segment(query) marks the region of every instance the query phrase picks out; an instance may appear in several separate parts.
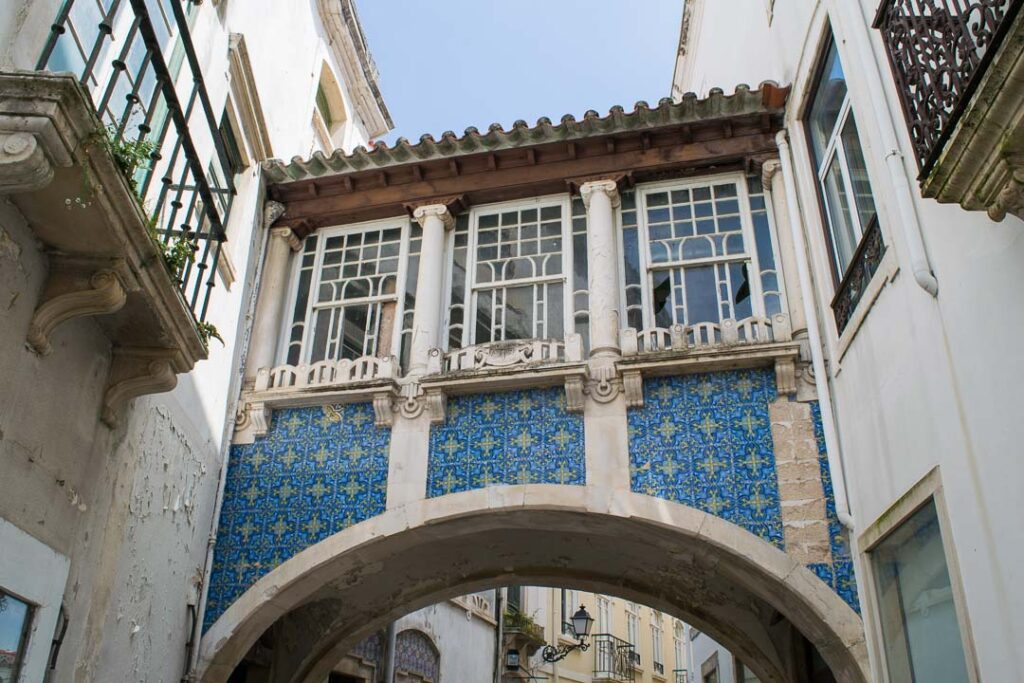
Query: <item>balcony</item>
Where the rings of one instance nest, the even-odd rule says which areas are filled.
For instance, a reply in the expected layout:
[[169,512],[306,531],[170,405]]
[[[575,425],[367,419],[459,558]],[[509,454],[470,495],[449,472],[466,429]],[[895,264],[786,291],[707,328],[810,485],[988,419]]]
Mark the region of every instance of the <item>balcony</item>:
[[688,673],[686,669],[675,669],[672,673],[674,678],[673,679],[674,683],[690,683],[688,676]]
[[592,679],[594,683],[632,683],[635,678],[635,663],[639,658],[633,645],[610,634],[595,634],[592,639],[592,646],[594,650],[594,670]]
[[132,397],[172,389],[176,374],[189,371],[206,353],[208,338],[217,332],[206,320],[225,236],[224,225],[234,192],[231,168],[189,36],[188,10],[181,0],[159,3],[160,16],[152,16],[145,0],[112,1],[101,16],[96,2],[67,0],[56,19],[35,70],[0,74],[0,194],[8,194],[50,256],[49,278],[27,335],[28,345],[42,356],[50,352],[52,332],[63,322],[79,316],[94,316],[114,347],[114,362],[102,413],[104,422],[115,423],[119,406]]
[[986,210],[994,220],[1001,220],[1008,212],[1024,216],[1024,185],[1017,176],[1024,168],[1024,58],[1024,16],[1020,11],[1024,0],[883,0],[873,25],[881,32],[918,162],[923,195],[943,202],[960,203],[965,209]]

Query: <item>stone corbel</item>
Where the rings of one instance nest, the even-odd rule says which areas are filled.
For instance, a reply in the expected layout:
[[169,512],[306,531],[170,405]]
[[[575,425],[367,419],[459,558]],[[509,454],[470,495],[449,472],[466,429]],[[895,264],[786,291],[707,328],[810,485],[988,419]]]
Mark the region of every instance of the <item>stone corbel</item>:
[[246,402],[236,411],[234,431],[236,435],[234,439],[234,443],[251,443],[255,437],[264,437],[268,434],[272,416],[272,408],[261,401],[255,402]]
[[794,358],[790,357],[786,358],[777,358],[775,362],[775,371],[776,375],[777,391],[780,396],[784,395],[789,396],[796,394],[798,389],[797,384],[796,363]]
[[179,352],[171,349],[134,347],[115,349],[107,389],[103,398],[101,420],[111,428],[116,427],[120,410],[129,400],[144,395],[169,391],[176,386],[177,381],[174,365]]
[[643,382],[643,378],[641,374],[638,370],[627,370],[622,373],[622,381],[627,407],[628,408],[640,408],[644,406]]
[[379,428],[388,428],[394,425],[394,418],[393,401],[395,398],[393,391],[389,390],[374,394],[373,399],[373,405],[375,417],[375,426]]
[[70,167],[73,163],[73,156],[64,136],[70,131],[61,129],[64,122],[57,122],[52,113],[53,103],[41,99],[35,99],[27,93],[17,92],[5,104],[11,113],[0,114],[0,195],[34,191],[45,187],[52,181],[56,167]]
[[1004,152],[999,162],[1000,169],[1003,180],[1001,187],[987,208],[988,216],[994,221],[999,222],[1003,221],[1008,213],[1024,220],[1024,152],[1015,152]]
[[128,291],[135,288],[135,283],[124,261],[120,259],[100,259],[78,258],[55,255],[50,258],[50,274],[42,298],[42,302],[36,310],[30,323],[27,338],[28,346],[41,355],[48,355],[51,351],[50,336],[54,329],[62,323],[77,317],[111,314],[119,310],[125,305]]
[[584,411],[585,404],[584,395],[584,378],[581,376],[571,376],[565,379],[566,405],[567,411],[573,413],[580,413]]

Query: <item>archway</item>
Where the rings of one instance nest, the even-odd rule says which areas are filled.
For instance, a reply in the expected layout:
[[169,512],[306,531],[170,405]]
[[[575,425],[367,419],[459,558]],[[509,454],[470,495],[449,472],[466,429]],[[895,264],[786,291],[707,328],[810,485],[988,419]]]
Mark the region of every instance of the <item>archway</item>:
[[295,556],[258,581],[213,624],[201,643],[200,681],[223,683],[255,641],[271,627],[306,635],[276,666],[281,681],[323,681],[332,662],[365,636],[407,612],[459,594],[511,582],[577,586],[642,602],[694,624],[742,658],[764,683],[799,681],[796,651],[802,638],[817,650],[840,683],[868,681],[867,658],[861,621],[854,611],[812,573],[789,556],[741,528],[692,508],[619,489],[546,485],[492,487],[409,504],[342,531]]

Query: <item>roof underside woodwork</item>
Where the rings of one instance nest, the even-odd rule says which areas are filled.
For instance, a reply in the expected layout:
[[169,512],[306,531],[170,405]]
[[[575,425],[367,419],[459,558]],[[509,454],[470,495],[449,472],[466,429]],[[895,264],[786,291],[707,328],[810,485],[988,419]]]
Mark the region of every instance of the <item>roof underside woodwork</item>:
[[380,142],[369,151],[359,147],[351,156],[337,152],[329,157],[318,153],[308,160],[294,159],[289,165],[277,160],[263,163],[271,198],[287,208],[275,225],[292,227],[302,237],[321,227],[402,215],[413,206],[434,203],[451,204],[454,197],[466,206],[572,191],[580,179],[596,177],[620,177],[631,183],[686,176],[716,170],[753,169],[764,160],[776,155],[774,135],[783,125],[784,106],[789,89],[765,82],[757,91],[742,86],[728,96],[716,90],[702,101],[691,95],[676,103],[665,98],[654,110],[641,102],[628,114],[616,106],[605,118],[588,111],[580,122],[566,115],[557,126],[543,118],[532,128],[520,120],[508,132],[494,124],[485,135],[470,127],[462,138],[446,132],[439,141],[427,135],[414,145],[401,138],[392,148]]

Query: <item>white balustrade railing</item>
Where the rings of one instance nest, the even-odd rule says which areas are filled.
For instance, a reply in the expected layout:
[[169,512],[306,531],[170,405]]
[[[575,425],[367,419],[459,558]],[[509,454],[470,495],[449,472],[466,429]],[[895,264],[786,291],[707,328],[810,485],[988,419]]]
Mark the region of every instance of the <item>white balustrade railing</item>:
[[781,313],[770,318],[754,316],[739,320],[727,319],[719,323],[705,322],[687,326],[677,324],[667,328],[658,327],[639,330],[628,328],[620,331],[620,344],[623,356],[629,357],[647,353],[670,351],[685,351],[727,346],[789,341],[793,338],[788,317]]
[[552,340],[514,340],[486,343],[446,352],[436,348],[431,350],[428,365],[428,374],[435,374],[488,369],[494,370],[564,362],[581,362],[583,358],[583,350],[582,337],[577,334],[569,334],[564,341]]
[[395,379],[399,376],[397,359],[393,357],[379,357],[366,356],[355,359],[326,360],[306,365],[283,365],[259,370],[256,377],[255,391],[291,388],[295,389],[310,388],[340,387],[365,381]]

